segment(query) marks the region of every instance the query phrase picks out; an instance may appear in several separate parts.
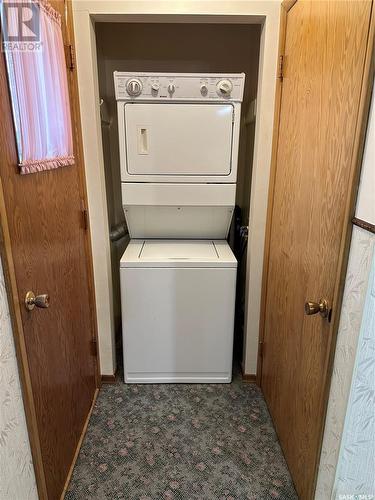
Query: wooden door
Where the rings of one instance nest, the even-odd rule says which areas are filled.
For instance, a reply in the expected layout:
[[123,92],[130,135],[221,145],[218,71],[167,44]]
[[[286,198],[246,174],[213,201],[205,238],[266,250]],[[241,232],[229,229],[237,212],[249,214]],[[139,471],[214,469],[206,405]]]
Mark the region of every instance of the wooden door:
[[[1,97],[0,156],[2,247],[8,283],[11,293],[11,307],[13,314],[13,326],[22,381],[25,407],[40,498],[59,499],[64,487],[97,389],[97,359],[92,347],[96,337],[94,300],[89,236],[85,221],[86,199],[79,119],[77,86],[75,70],[68,71],[76,164],[50,171],[21,176],[18,169],[15,139],[3,53],[0,59],[0,91]],[[25,295],[30,290],[38,294],[48,293],[50,300],[50,308],[28,311],[24,305]],[[64,39],[66,44],[72,43],[72,27],[66,23],[65,15],[71,16],[71,4],[65,6],[63,1],[54,1],[53,6],[62,14]]]
[[[339,314],[342,266],[353,190],[361,124],[365,107],[369,54],[374,31],[370,31],[371,1],[304,1],[288,2],[289,10],[285,11],[283,35],[281,42],[283,59],[282,82],[279,87],[279,112],[274,144],[273,185],[270,196],[263,297],[264,329],[261,385],[300,499],[312,498],[314,489],[325,415],[335,331]],[[333,315],[331,322],[319,314],[305,315],[304,305],[308,301],[318,301],[326,298]]]

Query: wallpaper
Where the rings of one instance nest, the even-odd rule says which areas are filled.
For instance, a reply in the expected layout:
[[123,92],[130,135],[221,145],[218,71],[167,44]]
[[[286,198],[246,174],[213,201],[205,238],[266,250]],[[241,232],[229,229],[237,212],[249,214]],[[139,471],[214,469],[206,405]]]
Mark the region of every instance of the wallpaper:
[[350,394],[340,450],[339,461],[336,474],[336,483],[334,489],[335,499],[347,495],[353,495],[364,496],[369,499],[374,498],[375,492],[375,398],[375,256],[374,254],[363,315]]
[[0,500],[34,500],[38,499],[27,431],[16,358],[7,300],[2,265],[0,259]]
[[315,500],[328,500],[335,497],[333,491],[336,468],[338,463],[341,440],[351,385],[357,347],[361,326],[375,243],[375,235],[355,226],[353,231],[345,287],[332,377],[322,450]]

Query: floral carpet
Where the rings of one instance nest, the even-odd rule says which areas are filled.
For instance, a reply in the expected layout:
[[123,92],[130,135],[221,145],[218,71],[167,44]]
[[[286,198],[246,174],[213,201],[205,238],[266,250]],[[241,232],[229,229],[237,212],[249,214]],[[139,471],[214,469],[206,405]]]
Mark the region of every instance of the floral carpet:
[[241,500],[298,499],[296,494],[265,403],[259,388],[253,384],[243,383],[237,375],[232,384],[210,384],[204,385],[182,384],[147,385],[125,385],[120,379],[115,385],[103,385],[91,417],[87,433],[77,461],[65,500],[95,499],[156,500]]

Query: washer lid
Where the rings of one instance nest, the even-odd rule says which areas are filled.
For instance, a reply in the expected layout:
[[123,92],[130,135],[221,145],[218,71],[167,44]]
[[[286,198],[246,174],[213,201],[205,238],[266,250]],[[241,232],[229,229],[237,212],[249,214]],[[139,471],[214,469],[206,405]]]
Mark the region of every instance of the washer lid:
[[228,244],[225,240],[131,240],[120,262],[120,267],[136,268],[159,267],[200,267],[204,268],[209,267],[228,267],[237,268],[237,262]]

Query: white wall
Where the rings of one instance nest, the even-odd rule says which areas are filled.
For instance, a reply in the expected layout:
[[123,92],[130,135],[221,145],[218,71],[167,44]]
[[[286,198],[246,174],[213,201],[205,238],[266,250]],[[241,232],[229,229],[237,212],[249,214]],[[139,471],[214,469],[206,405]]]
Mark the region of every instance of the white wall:
[[334,490],[334,497],[339,498],[345,495],[361,495],[374,498],[375,492],[375,358],[375,254],[372,259],[372,263],[358,344],[351,388],[345,420],[343,435],[341,443]]
[[[375,235],[354,225],[353,231],[340,320],[327,413],[316,492],[316,500],[324,500],[337,497],[333,487],[338,463],[346,413],[353,411],[348,406],[348,402],[357,352],[373,255],[375,246]],[[373,213],[375,187],[369,179],[374,179],[375,164],[373,154],[375,142],[374,126],[375,120],[375,107],[373,98],[366,138],[365,152],[361,175],[360,187],[357,202],[356,216]],[[366,454],[366,444],[362,445],[357,444],[355,456],[352,449],[351,457],[360,463],[362,453]],[[367,389],[367,398],[364,410],[369,409],[374,419],[374,399]],[[362,432],[363,444],[366,440],[366,431]],[[363,456],[363,469],[366,465],[365,454]],[[340,452],[345,454],[345,444]],[[347,491],[346,494],[353,494],[355,491]],[[369,419],[368,425],[373,425]],[[342,486],[342,471],[340,480]],[[357,475],[358,481],[361,476]]]
[[0,259],[0,500],[33,500],[38,498],[37,493],[34,472],[22,398],[14,343],[6,294],[2,264]]
[[267,204],[267,197],[271,156],[279,29],[280,1],[251,0],[247,1],[200,1],[188,0],[183,2],[167,1],[96,1],[74,0],[73,5],[82,126],[91,224],[95,283],[97,292],[99,346],[102,373],[106,373],[115,366],[114,358],[113,304],[110,270],[110,246],[108,238],[108,223],[106,217],[106,200],[98,102],[97,65],[96,50],[92,20],[112,22],[178,22],[263,23],[259,72],[257,107],[257,117],[255,133],[249,228],[250,232],[247,260],[248,278],[246,293],[247,313],[245,319],[244,371],[249,374],[256,374],[263,254]]
[[374,225],[375,225],[375,100],[373,96],[372,100],[369,118],[367,134],[367,138],[365,146],[363,164],[359,189],[358,194],[358,199],[356,211],[356,217]]
[[[84,13],[75,13],[74,18],[76,37],[77,66],[78,70],[79,90],[85,168],[89,209],[94,274],[100,365],[102,375],[113,375],[116,369],[115,348],[115,334],[113,310],[111,263],[105,182],[100,115],[99,106],[98,79],[96,60],[95,32],[90,17]],[[89,47],[89,55],[85,52]]]

